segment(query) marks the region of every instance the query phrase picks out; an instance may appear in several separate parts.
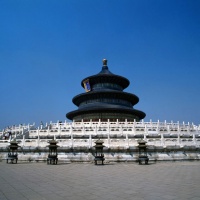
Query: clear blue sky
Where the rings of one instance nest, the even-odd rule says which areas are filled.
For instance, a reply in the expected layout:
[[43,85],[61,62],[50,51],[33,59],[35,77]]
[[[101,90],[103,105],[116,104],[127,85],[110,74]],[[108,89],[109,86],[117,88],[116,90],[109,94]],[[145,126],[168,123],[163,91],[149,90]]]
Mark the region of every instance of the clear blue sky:
[[141,101],[134,107],[143,111],[147,114],[145,121],[153,120],[168,121],[193,122],[197,125],[200,124],[200,1],[196,0],[98,0],[0,0],[0,125],[0,129],[10,125],[25,123],[55,122],[59,120],[64,121],[66,113],[77,108],[72,102],[72,98],[76,95],[85,92],[80,85],[81,80],[86,77],[97,73],[101,70],[103,58],[107,58],[110,71],[130,79],[130,86],[124,91],[136,94]]

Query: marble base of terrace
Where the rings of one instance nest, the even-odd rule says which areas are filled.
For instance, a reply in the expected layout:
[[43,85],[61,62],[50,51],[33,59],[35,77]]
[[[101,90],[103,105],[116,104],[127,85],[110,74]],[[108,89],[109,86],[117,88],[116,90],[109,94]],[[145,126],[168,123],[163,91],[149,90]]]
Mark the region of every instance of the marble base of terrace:
[[[33,127],[24,134],[16,137],[16,141],[22,147],[18,149],[18,160],[46,160],[48,156],[48,148],[46,148],[49,140],[53,139],[57,141],[59,145],[58,152],[58,160],[70,162],[94,162],[92,148],[95,144],[95,141],[99,138],[103,141],[105,146],[104,151],[104,157],[106,162],[119,161],[137,161],[138,157],[138,140],[142,139],[146,141],[149,160],[200,160],[200,126],[188,123],[160,122],[144,122],[143,120],[140,122],[130,122],[126,121],[122,122],[118,121],[114,122],[107,121],[106,123],[99,120],[99,122],[95,122],[91,121],[87,122],[69,122],[59,123],[61,122],[47,124],[38,128]],[[0,159],[7,159],[7,148],[10,143],[10,140],[1,139],[0,142]],[[13,126],[12,133],[14,138],[19,128]]]
[[[149,146],[147,155],[149,159],[149,162],[162,161],[179,161],[186,160],[191,161],[196,160],[200,160],[200,149],[195,147],[187,146],[183,147],[177,146],[170,146],[166,148],[161,147]],[[58,150],[58,158],[59,162],[69,163],[70,162],[85,162],[94,163],[94,149],[85,147],[80,148],[60,147]],[[138,147],[131,147],[127,149],[125,148],[108,148],[104,147],[104,153],[105,163],[116,162],[138,162]],[[42,161],[46,162],[48,155],[48,148],[31,148],[28,147],[18,150],[18,162],[35,162]],[[7,152],[6,148],[0,148],[0,160],[5,160],[6,162],[7,156]]]

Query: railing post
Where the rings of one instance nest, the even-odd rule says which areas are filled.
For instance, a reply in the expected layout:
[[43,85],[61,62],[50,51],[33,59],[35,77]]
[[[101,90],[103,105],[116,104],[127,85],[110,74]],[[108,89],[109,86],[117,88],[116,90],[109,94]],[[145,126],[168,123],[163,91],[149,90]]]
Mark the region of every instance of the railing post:
[[128,133],[126,131],[126,143],[128,149],[129,147],[129,142]]
[[177,140],[178,144],[179,145],[181,146],[181,141],[180,136],[181,132],[180,134],[180,127],[178,127],[178,135],[177,133],[178,137],[177,139],[178,141]]
[[61,133],[61,125],[59,125],[58,130],[58,134],[60,137]]
[[146,137],[147,133],[148,135],[147,125],[145,125],[144,136],[144,140],[146,141],[147,140]]
[[142,119],[142,126],[144,126],[144,119]]
[[91,133],[90,131],[89,138],[89,146],[88,144],[89,150],[92,146],[92,138]]
[[193,143],[196,147],[196,142],[195,133],[193,133]]
[[161,133],[161,144],[164,148],[165,145],[165,141],[163,133]]
[[107,136],[108,140],[108,148],[110,148],[110,124],[108,127],[108,132]]
[[72,149],[74,145],[73,142],[73,131],[72,126],[70,126],[70,130],[71,138],[71,147]]
[[170,125],[167,125],[167,131],[170,135]]
[[82,127],[82,134],[85,135],[85,127],[83,123],[81,127]]
[[22,146],[25,146],[25,135],[23,135],[22,144]]
[[37,147],[39,147],[40,143],[40,136],[38,134],[37,143]]
[[49,124],[47,131],[47,135],[49,135],[50,131],[50,126]]

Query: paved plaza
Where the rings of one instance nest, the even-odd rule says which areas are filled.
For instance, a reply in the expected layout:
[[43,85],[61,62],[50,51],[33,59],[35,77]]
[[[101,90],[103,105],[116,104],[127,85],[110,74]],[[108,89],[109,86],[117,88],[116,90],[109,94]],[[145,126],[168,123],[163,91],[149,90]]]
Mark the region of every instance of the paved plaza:
[[5,161],[0,162],[0,200],[79,200],[83,199],[88,200],[98,200],[102,199],[107,200],[169,200],[177,199],[182,200],[188,199],[193,200],[200,200],[200,162],[196,161],[192,162],[163,162],[151,163],[148,165],[139,165],[136,163],[110,163],[103,166],[100,165],[96,166],[90,163],[58,163],[58,165],[48,165],[45,163],[32,163],[20,162],[17,164],[6,164],[6,160]]

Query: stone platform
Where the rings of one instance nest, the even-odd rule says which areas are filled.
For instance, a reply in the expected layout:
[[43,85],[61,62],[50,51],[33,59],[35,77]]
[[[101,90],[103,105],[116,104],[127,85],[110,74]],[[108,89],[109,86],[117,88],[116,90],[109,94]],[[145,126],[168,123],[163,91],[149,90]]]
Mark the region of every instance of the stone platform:
[[96,166],[90,163],[64,163],[58,162],[58,165],[48,165],[45,163],[36,163],[20,162],[17,164],[6,164],[6,160],[5,161],[0,162],[0,199],[3,200],[76,200],[84,199],[91,200],[98,200],[102,199],[107,200],[160,200],[184,200],[188,199],[195,200],[199,200],[200,196],[199,183],[200,185],[200,175],[199,171],[200,167],[200,162],[198,161],[191,162],[187,161],[173,162],[161,162],[151,163],[148,165],[139,165],[136,163],[112,163]]

